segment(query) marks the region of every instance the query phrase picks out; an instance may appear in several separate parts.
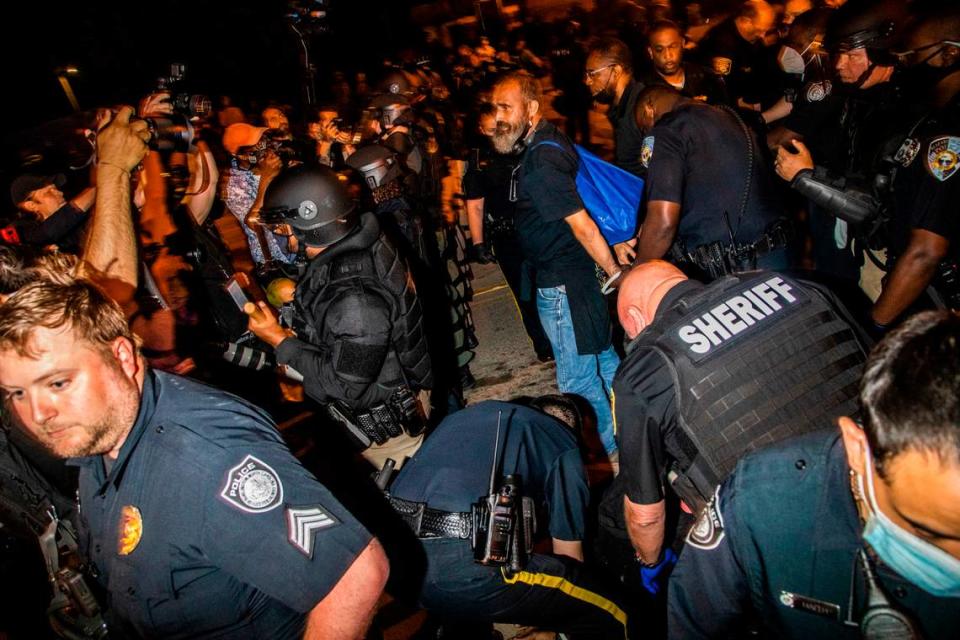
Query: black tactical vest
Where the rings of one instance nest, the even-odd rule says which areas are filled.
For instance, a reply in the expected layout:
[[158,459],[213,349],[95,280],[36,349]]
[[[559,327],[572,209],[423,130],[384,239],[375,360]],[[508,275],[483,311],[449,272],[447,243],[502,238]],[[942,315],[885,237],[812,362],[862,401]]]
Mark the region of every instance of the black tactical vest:
[[683,433],[680,439],[686,458],[692,461],[689,469],[681,469],[673,487],[691,507],[703,506],[745,453],[788,437],[818,429],[836,416],[856,414],[858,385],[867,353],[844,310],[833,301],[832,295],[811,283],[800,283],[778,273],[766,272],[756,276],[728,276],[679,301],[640,335],[631,349],[651,349],[662,354],[676,382],[678,425]]
[[323,345],[325,341],[323,329],[326,314],[332,302],[354,291],[376,292],[386,301],[391,311],[392,330],[391,339],[393,349],[377,379],[377,383],[384,391],[384,401],[399,384],[406,384],[414,390],[431,387],[432,381],[431,367],[423,327],[422,310],[408,269],[394,247],[381,234],[371,244],[340,252],[328,261],[311,266],[298,287],[295,298],[295,327],[298,337],[312,344]]

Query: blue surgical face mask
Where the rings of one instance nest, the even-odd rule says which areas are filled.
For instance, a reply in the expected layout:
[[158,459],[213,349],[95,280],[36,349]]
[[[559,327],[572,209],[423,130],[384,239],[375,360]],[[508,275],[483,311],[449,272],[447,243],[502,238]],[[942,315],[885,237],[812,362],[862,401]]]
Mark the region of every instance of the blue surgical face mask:
[[[908,532],[893,522],[879,509],[876,499],[871,463],[866,472],[866,491],[864,491],[864,478],[858,474],[858,483],[861,494],[865,496],[871,510],[862,536],[883,562],[906,580],[934,596],[955,598],[960,597],[960,561],[948,553]],[[872,460],[869,447],[867,447],[867,459]]]

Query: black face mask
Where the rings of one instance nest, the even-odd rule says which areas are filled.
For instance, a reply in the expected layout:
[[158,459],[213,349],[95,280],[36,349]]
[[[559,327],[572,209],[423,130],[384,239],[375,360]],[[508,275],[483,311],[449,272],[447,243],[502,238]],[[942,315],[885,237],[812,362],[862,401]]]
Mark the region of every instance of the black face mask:
[[615,97],[615,90],[608,84],[606,87],[593,96],[593,100],[598,104],[609,105],[613,104]]

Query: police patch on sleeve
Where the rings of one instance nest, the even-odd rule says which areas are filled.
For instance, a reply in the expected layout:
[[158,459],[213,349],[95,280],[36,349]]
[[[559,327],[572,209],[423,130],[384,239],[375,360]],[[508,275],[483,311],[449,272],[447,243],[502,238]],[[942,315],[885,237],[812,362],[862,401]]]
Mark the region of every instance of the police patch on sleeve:
[[286,511],[286,516],[288,528],[288,539],[295,548],[312,560],[315,539],[318,532],[329,527],[339,524],[338,520],[319,505],[316,506],[300,507],[296,508],[288,507]]
[[933,139],[928,146],[927,167],[931,174],[942,183],[954,175],[960,165],[960,137],[952,136],[944,136]]
[[646,136],[643,140],[640,155],[640,161],[643,166],[647,168],[649,167],[649,163],[652,157],[655,141],[654,136]]
[[732,59],[725,57],[712,57],[711,64],[714,73],[720,76],[725,76],[729,75],[732,69]]
[[221,497],[229,504],[249,513],[264,513],[270,511],[280,505],[283,500],[283,486],[278,474],[267,464],[252,455],[247,455],[242,462],[228,471],[224,488],[221,492]]
[[711,550],[716,548],[724,538],[724,529],[722,516],[718,507],[719,497],[719,486],[708,506],[702,511],[698,519],[687,535],[686,543],[696,548],[704,550]]
[[819,82],[812,82],[807,85],[805,95],[805,99],[809,102],[817,102],[821,101],[831,94],[832,90],[832,83],[826,80]]

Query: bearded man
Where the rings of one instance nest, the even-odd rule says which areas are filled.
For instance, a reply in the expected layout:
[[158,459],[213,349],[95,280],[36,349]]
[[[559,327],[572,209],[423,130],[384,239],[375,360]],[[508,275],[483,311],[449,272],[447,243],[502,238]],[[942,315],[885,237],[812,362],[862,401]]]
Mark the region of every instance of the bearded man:
[[516,202],[515,225],[524,257],[536,273],[535,282],[525,282],[521,287],[522,292],[532,294],[531,284],[536,287],[536,300],[541,322],[552,346],[557,365],[557,383],[561,392],[578,394],[590,402],[596,414],[599,435],[608,456],[614,461],[616,451],[609,394],[619,359],[612,347],[610,316],[595,274],[594,262],[615,282],[622,273],[607,244],[578,195],[575,182],[579,159],[571,141],[554,126],[541,118],[541,91],[536,79],[521,73],[511,73],[502,77],[494,87],[492,97],[496,119],[496,130],[491,140],[497,152],[521,155],[520,166],[514,173],[509,189],[510,199]]

